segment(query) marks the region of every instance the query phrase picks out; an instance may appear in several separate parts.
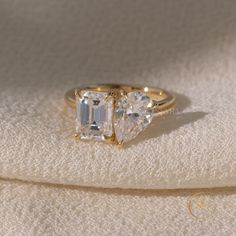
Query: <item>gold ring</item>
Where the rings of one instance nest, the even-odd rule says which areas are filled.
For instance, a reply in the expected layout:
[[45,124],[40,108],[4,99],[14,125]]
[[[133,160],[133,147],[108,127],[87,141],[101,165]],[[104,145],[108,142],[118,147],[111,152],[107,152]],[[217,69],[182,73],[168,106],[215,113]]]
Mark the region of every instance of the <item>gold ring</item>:
[[154,116],[155,115],[173,108],[175,104],[175,97],[168,92],[162,89],[153,87],[113,84],[100,84],[96,85],[82,86],[71,89],[65,93],[65,99],[68,105],[76,109],[76,138],[83,140],[105,141],[111,143],[121,145],[132,140],[151,123]]

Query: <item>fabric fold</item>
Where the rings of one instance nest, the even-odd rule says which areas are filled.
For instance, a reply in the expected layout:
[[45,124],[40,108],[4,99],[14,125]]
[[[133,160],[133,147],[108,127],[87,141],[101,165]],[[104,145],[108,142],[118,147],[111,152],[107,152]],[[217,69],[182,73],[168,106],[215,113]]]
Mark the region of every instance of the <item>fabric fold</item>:
[[[65,1],[41,1],[33,4],[30,0],[1,2],[0,13],[0,148],[0,177],[39,182],[112,188],[156,189],[201,188],[236,186],[236,141],[235,137],[236,125],[235,89],[236,85],[236,52],[235,35],[236,23],[235,19],[236,5],[234,1],[194,1],[151,1],[138,1],[122,4],[117,1],[94,1],[90,4],[79,1],[70,4]],[[175,93],[177,105],[175,112],[158,118],[136,139],[123,149],[101,143],[76,142],[73,137],[74,132],[74,111],[65,106],[63,97],[66,90],[83,83],[101,83],[101,82],[138,84],[150,86],[157,86]]]
[[153,191],[105,189],[101,190],[90,188],[84,188],[34,184],[17,181],[10,181],[0,180],[0,235],[110,235],[152,235],[156,234],[163,235],[235,235],[236,214],[235,210],[232,206],[236,205],[235,189],[172,191]]

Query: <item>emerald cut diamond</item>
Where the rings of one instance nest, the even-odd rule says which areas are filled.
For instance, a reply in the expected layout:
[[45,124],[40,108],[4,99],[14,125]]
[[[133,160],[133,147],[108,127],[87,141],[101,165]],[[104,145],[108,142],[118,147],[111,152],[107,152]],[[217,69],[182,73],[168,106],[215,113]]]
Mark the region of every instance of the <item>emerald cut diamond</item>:
[[114,98],[111,96],[109,96],[109,92],[105,92],[89,91],[80,91],[79,96],[76,97],[76,134],[80,136],[81,139],[90,140],[92,139],[98,141],[102,141],[109,137],[113,136],[113,126],[112,122],[113,116],[113,110]]

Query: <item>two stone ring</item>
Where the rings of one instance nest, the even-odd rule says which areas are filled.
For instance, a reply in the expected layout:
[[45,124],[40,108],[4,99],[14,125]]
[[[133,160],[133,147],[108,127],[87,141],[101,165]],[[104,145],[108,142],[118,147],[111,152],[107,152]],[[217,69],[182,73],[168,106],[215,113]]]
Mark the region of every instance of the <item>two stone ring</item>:
[[111,84],[97,84],[99,85],[83,86],[69,90],[65,95],[65,99],[68,105],[76,109],[76,137],[82,140],[104,141],[110,143],[121,145],[132,140],[150,124],[154,116],[162,112],[173,108],[175,103],[175,98],[168,92],[159,88],[127,85]]

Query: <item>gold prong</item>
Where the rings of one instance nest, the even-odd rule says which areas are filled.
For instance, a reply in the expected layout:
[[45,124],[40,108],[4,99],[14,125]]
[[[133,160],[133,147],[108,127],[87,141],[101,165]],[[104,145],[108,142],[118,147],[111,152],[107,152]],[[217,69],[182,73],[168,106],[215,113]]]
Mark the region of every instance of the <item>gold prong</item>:
[[79,98],[81,98],[80,91],[81,90],[75,89],[75,96]]
[[110,92],[110,94],[109,92],[105,98],[105,100],[109,99],[114,97],[114,96],[113,92]]
[[78,140],[80,139],[80,135],[77,133],[73,135],[75,136],[74,137]]
[[114,98],[115,102],[117,100],[119,96],[119,92],[118,91],[114,89],[115,90],[111,90],[107,96],[106,99],[108,98],[112,98],[110,97]]
[[107,143],[111,144],[115,144],[116,142],[116,138],[114,133],[113,132],[112,136],[108,137],[109,136],[105,136],[105,139]]
[[124,89],[120,89],[120,96],[124,96],[127,97],[127,93]]
[[124,148],[124,142],[122,141],[120,142],[118,142],[118,148]]

